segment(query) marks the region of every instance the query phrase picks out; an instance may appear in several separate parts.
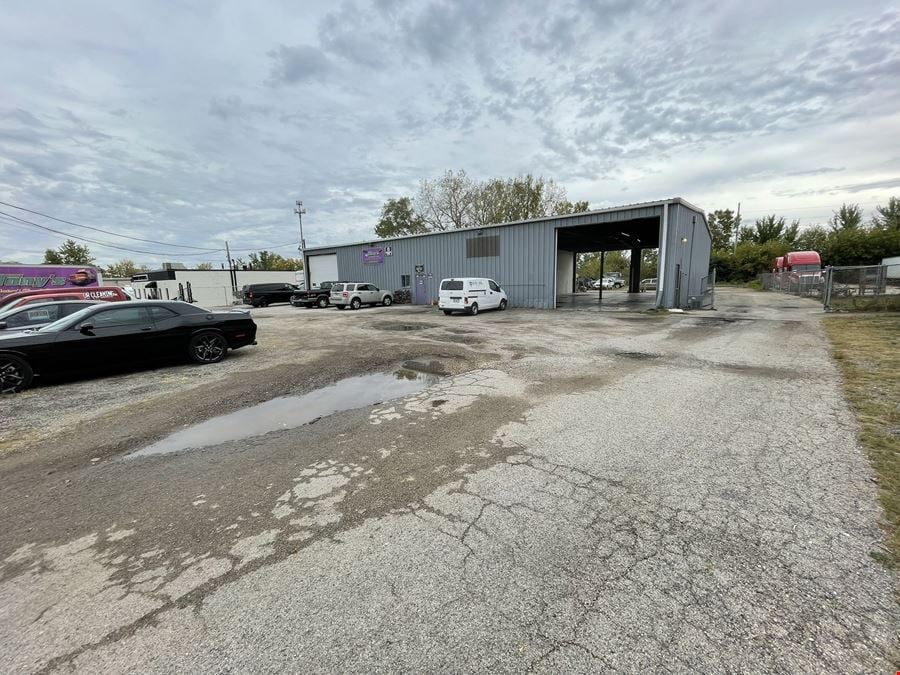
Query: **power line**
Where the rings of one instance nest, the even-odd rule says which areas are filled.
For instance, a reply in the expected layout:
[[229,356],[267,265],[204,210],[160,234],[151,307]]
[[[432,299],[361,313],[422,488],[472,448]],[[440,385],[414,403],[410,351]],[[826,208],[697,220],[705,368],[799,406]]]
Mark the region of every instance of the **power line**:
[[218,252],[224,249],[216,249],[177,244],[141,238],[114,232],[100,228],[81,224],[13,204],[1,201],[0,204],[46,218],[58,222],[99,232],[119,237],[143,242],[188,249],[193,249],[206,252]]
[[[147,251],[129,248],[116,245],[101,241],[69,234],[13,215],[0,210],[0,216],[5,216],[8,220],[17,221],[15,224],[24,224],[61,235],[71,239],[75,239],[104,247],[140,254],[166,257],[173,256],[182,256],[199,257],[201,253],[182,253],[160,252]],[[218,252],[225,249],[209,250],[210,253]]]
[[[194,257],[201,258],[206,254],[223,253],[225,248],[201,248],[197,246],[189,246],[177,244],[164,244],[168,246],[180,246],[184,248],[196,249],[196,253],[175,253],[167,251],[145,251],[85,237],[82,237],[36,223],[0,210],[0,215],[19,224],[30,225],[71,239],[75,239],[108,248],[112,248],[131,253],[140,253],[144,255]],[[297,245],[297,241],[291,241],[281,244],[267,245],[244,248],[232,249],[237,253],[283,248]],[[69,221],[19,207],[13,207],[64,223],[69,223]],[[151,239],[143,239],[110,233],[116,236],[125,237],[139,241],[144,241],[158,243]],[[86,225],[78,225],[102,232],[107,232],[99,228],[93,228]],[[0,204],[7,203],[0,200]]]

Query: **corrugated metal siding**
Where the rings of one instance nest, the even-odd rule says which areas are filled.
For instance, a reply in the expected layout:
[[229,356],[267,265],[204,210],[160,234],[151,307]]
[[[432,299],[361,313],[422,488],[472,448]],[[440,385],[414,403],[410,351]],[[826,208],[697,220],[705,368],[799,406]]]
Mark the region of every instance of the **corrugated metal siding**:
[[[437,235],[385,241],[374,239],[367,243],[316,249],[311,255],[337,253],[339,277],[343,280],[372,282],[382,289],[395,290],[401,287],[401,275],[408,275],[415,284],[415,265],[425,265],[427,296],[429,300],[437,300],[440,279],[452,277],[487,277],[499,282],[509,296],[511,306],[550,309],[555,307],[556,228],[596,225],[634,219],[661,216],[663,206],[649,206],[566,218],[527,222],[475,230],[453,230]],[[702,232],[708,242],[708,233],[698,213],[679,204],[669,204],[669,247],[685,236],[697,236]],[[698,249],[692,256],[673,248],[675,255],[666,256],[665,306],[673,306],[675,264],[688,265],[699,289],[699,268],[708,267],[709,253],[708,244],[704,253]],[[479,235],[500,237],[500,255],[496,257],[466,258],[466,239]],[[365,247],[391,246],[394,254],[385,257],[384,263],[364,265],[362,261],[362,252]],[[696,215],[695,235],[691,234],[691,216]],[[687,297],[689,289],[685,288],[683,295]]]
[[[315,250],[316,254],[335,252],[337,256],[339,275],[343,280],[371,282],[384,289],[395,290],[401,287],[401,275],[409,275],[414,283],[416,265],[425,265],[427,300],[437,300],[440,280],[451,277],[487,277],[499,282],[509,296],[511,306],[542,308],[554,308],[554,228],[550,222],[537,222],[508,227],[474,230],[454,230],[439,236],[413,238],[381,242],[375,239],[366,245],[355,245]],[[495,257],[466,258],[466,239],[478,236],[478,231],[483,236],[500,236],[500,255]],[[362,264],[363,248],[390,245],[394,253],[378,264]]]
[[[659,275],[665,274],[661,307],[687,307],[690,295],[699,295],[701,288],[701,279],[709,273],[711,239],[702,213],[680,204],[669,205],[667,248],[665,259],[665,270],[660,270]],[[679,272],[682,276],[679,287],[676,276]],[[676,288],[680,288],[679,297],[675,298]],[[687,239],[686,243],[682,243],[682,239]]]

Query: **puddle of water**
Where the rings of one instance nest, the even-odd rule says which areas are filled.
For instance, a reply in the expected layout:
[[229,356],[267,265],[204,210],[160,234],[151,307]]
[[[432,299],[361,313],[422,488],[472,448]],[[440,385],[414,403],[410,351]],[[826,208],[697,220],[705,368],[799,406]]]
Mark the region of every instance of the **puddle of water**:
[[153,444],[126,456],[130,458],[165,454],[217,445],[229,441],[245,439],[277,430],[296,428],[337,412],[362,408],[378,403],[414,394],[437,382],[439,377],[403,369],[393,374],[381,373],[348,378],[331,385],[300,396],[279,397],[252,407],[214,418],[174,433]]

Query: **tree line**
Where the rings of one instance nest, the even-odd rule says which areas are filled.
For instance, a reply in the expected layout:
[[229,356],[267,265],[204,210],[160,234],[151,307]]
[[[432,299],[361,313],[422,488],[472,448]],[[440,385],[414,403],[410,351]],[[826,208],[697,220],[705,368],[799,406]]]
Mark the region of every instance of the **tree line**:
[[[285,257],[273,251],[262,250],[249,253],[246,260],[240,257],[234,259],[234,264],[237,269],[294,271],[302,269],[302,261],[298,258]],[[89,248],[70,239],[56,249],[46,249],[43,263],[57,265],[76,265],[95,266],[96,262]],[[105,276],[122,278],[149,271],[150,268],[145,265],[138,266],[132,259],[123,259],[105,266],[99,266]],[[194,270],[215,270],[213,263],[206,261],[195,265]]]
[[547,179],[529,174],[510,178],[495,178],[479,181],[468,176],[464,170],[448,170],[437,179],[420,181],[416,195],[389,199],[384,203],[379,220],[375,227],[375,235],[380,238],[389,238],[414,234],[482,226],[587,211],[589,207],[588,201],[568,201],[566,190],[552,179]]
[[824,266],[863,265],[879,264],[883,258],[900,255],[900,199],[891,196],[886,205],[878,205],[867,222],[859,204],[845,203],[835,211],[826,225],[817,224],[802,230],[797,219],[789,223],[784,217],[773,214],[757,219],[753,226],[744,226],[730,209],[718,210],[709,213],[707,218],[712,237],[711,266],[716,267],[718,279],[724,281],[751,281],[761,273],[772,271],[775,259],[790,251],[813,250],[819,252]]

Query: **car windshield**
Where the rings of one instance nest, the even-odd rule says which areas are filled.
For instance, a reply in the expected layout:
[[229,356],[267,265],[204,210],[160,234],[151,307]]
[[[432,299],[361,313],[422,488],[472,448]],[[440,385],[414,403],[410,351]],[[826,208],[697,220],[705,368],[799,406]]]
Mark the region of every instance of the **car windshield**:
[[463,290],[463,281],[459,280],[444,280],[441,285],[441,290]]

